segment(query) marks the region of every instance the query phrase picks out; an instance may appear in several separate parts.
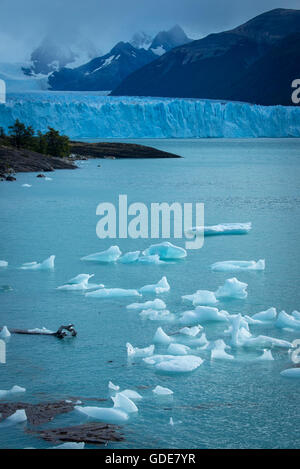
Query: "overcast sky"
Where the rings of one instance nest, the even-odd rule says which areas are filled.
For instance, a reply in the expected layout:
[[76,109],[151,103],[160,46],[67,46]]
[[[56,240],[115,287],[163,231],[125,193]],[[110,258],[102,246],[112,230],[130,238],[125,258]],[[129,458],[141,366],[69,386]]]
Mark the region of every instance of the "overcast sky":
[[63,44],[72,43],[75,38],[81,37],[91,40],[100,51],[107,52],[118,40],[129,40],[134,32],[143,30],[153,35],[160,30],[169,28],[176,24],[180,24],[192,38],[199,38],[210,33],[229,29],[265,11],[275,8],[300,8],[300,0],[0,0],[0,62],[15,62],[29,59],[32,49],[38,45],[45,36],[49,34],[60,40]]

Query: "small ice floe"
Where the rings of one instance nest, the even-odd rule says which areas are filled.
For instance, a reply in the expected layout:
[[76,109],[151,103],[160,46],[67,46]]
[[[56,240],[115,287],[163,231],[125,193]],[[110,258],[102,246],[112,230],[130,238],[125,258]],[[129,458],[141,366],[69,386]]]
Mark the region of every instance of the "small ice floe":
[[48,181],[52,181],[52,178],[50,177],[45,177],[45,179],[43,180]]
[[11,335],[10,331],[8,330],[7,326],[3,326],[3,327],[0,333],[0,338],[2,339],[9,338]]
[[136,401],[142,400],[143,398],[139,393],[133,390],[128,389],[124,389],[126,390],[121,391],[120,395],[121,394],[125,396],[131,400]]
[[234,356],[227,353],[225,350],[228,347],[224,341],[220,339],[221,340],[216,340],[214,343],[214,345],[211,351],[211,360],[219,359],[224,360],[233,360],[234,358]]
[[219,298],[230,298],[243,299],[247,298],[248,294],[246,290],[249,284],[238,281],[239,280],[235,278],[232,278],[226,280],[224,285],[218,288],[216,292],[216,297]]
[[124,411],[118,408],[107,408],[87,406],[75,406],[75,409],[84,414],[88,417],[96,420],[103,421],[109,423],[113,423],[117,424],[126,422],[129,418],[128,414]]
[[287,328],[296,330],[300,330],[300,320],[296,319],[295,315],[290,315],[285,312],[286,311],[281,311],[278,315],[276,322],[275,321],[275,326],[282,329]]
[[8,262],[4,260],[0,260],[0,267],[7,267],[8,266]]
[[15,385],[9,390],[0,390],[0,399],[3,398],[5,398],[13,394],[24,393],[26,392],[26,389],[22,387]]
[[164,345],[169,345],[172,341],[173,343],[174,339],[167,335],[161,327],[158,327],[154,336],[153,341],[154,343]]
[[252,228],[251,222],[246,223],[225,223],[216,225],[208,226],[200,226],[191,228],[186,232],[187,234],[202,235],[208,236],[217,235],[234,235],[247,234]]
[[179,322],[184,325],[189,325],[200,324],[208,322],[228,322],[228,312],[222,310],[218,310],[217,308],[205,306],[196,306],[195,310],[187,311],[183,312],[179,318]]
[[174,421],[172,417],[170,417],[169,424],[172,426],[174,426]]
[[110,381],[109,380],[108,387],[109,389],[113,391],[118,391],[120,390],[120,386],[115,385]]
[[235,315],[229,315],[227,319],[231,322],[228,330],[223,333],[231,335],[231,345],[234,347],[238,347],[243,346],[248,339],[253,337],[249,330],[249,326],[247,321],[240,314]]
[[300,368],[298,367],[296,368],[291,368],[284,370],[280,373],[280,375],[287,378],[291,378],[300,379]]
[[36,261],[28,263],[24,263],[20,268],[20,269],[25,270],[50,270],[54,269],[54,267],[55,255],[51,255],[50,257],[40,263],[36,262]]
[[179,356],[188,355],[191,349],[187,346],[182,344],[176,343],[172,343],[168,346],[167,353],[170,355]]
[[293,347],[292,343],[285,340],[274,338],[267,336],[260,335],[256,337],[251,337],[245,340],[243,344],[244,347],[251,348],[263,349],[268,348],[272,348],[277,347],[275,348],[289,349]]
[[146,256],[158,255],[160,259],[165,260],[173,260],[185,258],[187,254],[186,250],[180,247],[176,246],[169,242],[163,242],[163,243],[152,245],[142,253]]
[[190,301],[192,302],[194,306],[204,305],[207,306],[211,306],[217,304],[218,302],[214,292],[205,290],[198,290],[197,292],[191,295],[185,295],[181,298],[185,301]]
[[147,285],[140,288],[139,292],[143,294],[144,293],[150,293],[159,294],[167,292],[170,290],[170,285],[169,285],[166,277],[164,276],[157,284]]
[[24,183],[26,184],[22,184],[22,187],[29,188],[33,186],[29,184]]
[[143,361],[149,365],[153,365],[156,371],[170,373],[183,373],[190,372],[198,368],[203,362],[203,361],[200,357],[193,355],[176,356],[172,355],[153,355],[152,357],[144,358]]
[[134,263],[138,261],[140,255],[140,251],[137,251],[133,252],[129,252],[125,254],[121,257],[119,257],[118,262],[125,264],[129,264]]
[[26,420],[27,422],[27,417],[26,413],[24,409],[19,409],[13,414],[8,417],[0,423],[0,429],[3,428],[25,422]]
[[211,267],[213,271],[223,272],[232,271],[243,271],[248,270],[261,271],[265,270],[265,260],[260,259],[262,260],[256,261],[226,261],[218,262],[214,263]]
[[138,412],[138,409],[135,403],[129,398],[124,394],[121,392],[122,393],[118,393],[114,396],[112,396],[112,399],[114,403],[114,408],[122,411],[128,413],[126,414],[134,413]]
[[151,255],[147,256],[143,256],[138,259],[138,263],[141,264],[150,264],[154,265],[165,264],[165,262],[161,260],[159,256],[157,255]]
[[143,319],[147,319],[153,321],[169,322],[173,322],[176,320],[176,316],[168,311],[170,310],[158,310],[146,309],[148,310],[144,310],[139,313],[141,318]]
[[293,311],[291,314],[295,319],[300,320],[300,312],[296,311]]
[[204,328],[200,325],[195,325],[197,326],[180,328],[179,333],[190,337],[194,337],[198,335],[203,329]]
[[132,297],[136,296],[138,297],[142,296],[137,290],[131,289],[112,288],[110,289],[103,288],[95,291],[89,292],[88,292],[84,295],[87,297],[105,299],[113,298]]
[[147,301],[143,303],[133,303],[125,307],[130,310],[141,311],[150,309],[155,310],[165,310],[166,306],[165,302],[158,298],[153,301]]
[[152,392],[158,396],[170,396],[174,394],[173,391],[168,388],[157,385],[153,390]]
[[104,251],[92,254],[81,258],[82,261],[88,261],[105,263],[109,263],[116,262],[120,257],[122,253],[119,248],[118,246],[111,246],[110,248]]
[[274,361],[271,350],[264,349],[262,355],[257,358],[256,357],[256,361]]
[[246,315],[245,318],[249,324],[262,325],[266,325],[266,323],[269,323],[275,320],[276,320],[277,314],[276,308],[272,307],[268,309],[268,310],[257,313],[252,316],[251,317]]
[[133,347],[130,343],[126,343],[127,353],[128,357],[148,357],[153,355],[155,348],[154,344],[144,348]]
[[80,450],[85,448],[85,443],[83,442],[66,442],[68,443],[63,443],[63,444],[52,447],[48,448],[50,449],[59,450],[69,450],[67,449],[76,450]]
[[70,280],[65,284],[61,286],[57,287],[57,289],[62,290],[78,291],[79,290],[88,290],[95,289],[104,288],[104,284],[90,284],[89,281],[93,276],[94,278],[94,274],[80,274]]

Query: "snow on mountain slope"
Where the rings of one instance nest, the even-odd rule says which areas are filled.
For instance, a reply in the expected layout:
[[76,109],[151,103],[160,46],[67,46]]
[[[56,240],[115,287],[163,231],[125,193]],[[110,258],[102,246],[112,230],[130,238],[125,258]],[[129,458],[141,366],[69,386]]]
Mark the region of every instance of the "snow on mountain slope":
[[86,137],[93,138],[186,138],[212,137],[239,138],[266,137],[300,137],[300,109],[295,107],[271,106],[267,107],[235,102],[221,102],[205,100],[166,98],[113,97],[82,93],[64,93],[44,92],[9,95],[6,105],[0,105],[0,125],[6,129],[18,118],[27,125],[32,125],[35,130],[46,131],[49,124],[74,139]]

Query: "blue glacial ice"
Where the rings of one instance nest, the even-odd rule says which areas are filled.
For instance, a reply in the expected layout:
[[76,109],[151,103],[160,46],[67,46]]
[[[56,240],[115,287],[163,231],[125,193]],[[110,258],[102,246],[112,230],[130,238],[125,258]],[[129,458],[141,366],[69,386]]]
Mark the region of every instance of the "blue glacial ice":
[[147,301],[143,303],[133,303],[127,306],[126,308],[130,310],[138,311],[149,310],[147,309],[158,310],[165,310],[166,306],[165,302],[158,298],[152,301]]
[[221,310],[220,312],[217,308],[204,306],[197,306],[194,310],[186,311],[182,313],[179,319],[179,323],[185,325],[190,326],[204,323],[209,322],[228,322],[228,312]]
[[274,361],[274,358],[272,354],[271,350],[264,349],[262,355],[261,355],[255,360],[258,361]]
[[165,333],[165,331],[160,327],[158,327],[158,328],[155,333],[153,340],[154,343],[157,344],[164,345],[168,345],[175,340]]
[[295,319],[300,320],[300,312],[296,311],[294,311],[291,313],[292,315]]
[[168,388],[158,385],[151,391],[158,396],[172,396],[174,394],[173,391]]
[[27,417],[26,413],[24,409],[19,409],[13,414],[8,417],[0,423],[0,429],[3,428],[18,424],[23,423],[26,421],[27,421]]
[[245,103],[231,102],[226,103],[201,99],[124,97],[99,96],[85,93],[65,93],[45,92],[43,93],[17,93],[8,95],[6,104],[0,104],[0,125],[7,131],[17,118],[38,131],[46,132],[49,126],[53,127],[72,138],[169,138],[215,138],[290,137],[300,137],[300,110],[296,107],[274,106],[262,106]]
[[217,298],[228,298],[243,299],[247,298],[248,294],[246,290],[249,284],[238,281],[239,280],[235,278],[232,278],[226,280],[223,286],[219,287],[215,294]]
[[147,310],[142,310],[139,314],[142,319],[147,319],[153,321],[169,322],[173,322],[176,320],[176,316],[173,314],[168,310],[164,310],[146,309]]
[[0,338],[2,339],[9,338],[11,335],[10,331],[8,330],[7,326],[3,326],[3,327],[0,333]]
[[133,347],[132,344],[126,342],[127,356],[131,358],[135,357],[139,357],[142,358],[151,356],[154,354],[155,346],[153,345],[143,348]]
[[213,271],[223,272],[230,271],[242,271],[249,270],[260,271],[265,270],[265,260],[260,259],[262,260],[256,261],[228,261],[218,262],[214,263],[211,267]]
[[163,242],[163,243],[152,245],[143,252],[143,255],[147,256],[158,255],[161,260],[172,260],[186,258],[187,254],[186,250],[180,247],[176,246],[169,242]]
[[118,391],[120,390],[120,386],[116,385],[115,385],[110,381],[109,380],[108,387],[111,391]]
[[88,292],[84,295],[87,297],[97,298],[102,299],[117,298],[130,297],[137,296],[141,296],[141,295],[138,291],[134,289],[129,289],[113,288],[109,289],[104,288],[89,292]]
[[203,327],[199,325],[195,325],[197,326],[189,327],[184,327],[179,330],[179,333],[186,336],[191,337],[196,337],[203,329]]
[[291,378],[300,379],[300,369],[299,367],[297,368],[291,368],[284,370],[280,373],[280,375],[287,378]]
[[0,399],[2,399],[14,394],[25,393],[26,391],[26,389],[22,387],[15,385],[9,390],[0,390]]
[[129,252],[125,254],[121,257],[119,257],[118,261],[124,264],[129,264],[134,263],[138,261],[140,255],[140,251],[136,251],[132,252]]
[[122,391],[119,393],[125,396],[129,399],[133,401],[139,401],[143,399],[143,397],[137,392],[133,390],[129,389],[126,389]]
[[223,223],[215,225],[209,226],[198,226],[190,228],[186,232],[187,234],[200,235],[208,236],[221,235],[240,235],[249,233],[252,228],[251,221],[246,223]]
[[209,291],[205,290],[198,290],[197,292],[191,295],[185,295],[181,298],[185,301],[191,301],[193,304],[193,306],[197,306],[201,305],[206,306],[212,306],[218,303],[218,301],[216,297],[214,292]]
[[221,339],[214,341],[214,345],[211,351],[211,360],[220,360],[218,359],[225,360],[233,360],[234,356],[227,353],[225,350],[228,347],[225,342]]
[[25,270],[53,270],[54,268],[55,255],[51,255],[50,257],[40,263],[36,262],[37,261],[22,264],[22,265],[20,268],[20,269]]
[[265,311],[264,311],[254,314],[251,318],[255,320],[258,320],[266,322],[275,320],[277,315],[277,313],[276,308],[272,307]]
[[277,319],[275,323],[276,327],[283,329],[287,328],[290,329],[296,330],[300,330],[300,320],[297,319],[292,315],[287,314],[285,311],[281,311],[278,315]]
[[167,292],[170,290],[170,285],[169,285],[166,277],[165,276],[156,284],[152,284],[144,286],[139,290],[142,294],[146,293],[146,294],[150,293],[159,294]]
[[8,262],[4,260],[0,260],[0,267],[7,267],[8,266]]
[[190,372],[196,369],[203,363],[203,359],[197,356],[193,355],[176,356],[172,355],[155,355],[148,358],[143,359],[146,364],[153,365],[156,371],[168,373],[183,373]]
[[117,393],[116,395],[111,397],[113,401],[115,409],[119,410],[128,414],[138,412],[138,409],[136,405],[131,399],[121,392],[122,393]]
[[61,286],[57,287],[57,289],[62,290],[78,291],[82,290],[86,290],[104,288],[104,284],[95,284],[89,283],[89,281],[93,276],[94,278],[94,274],[79,274],[79,275],[75,277],[70,280],[65,284]]
[[167,354],[172,355],[179,356],[188,355],[188,354],[190,351],[190,347],[186,345],[177,343],[172,343],[168,346],[167,353]]
[[156,255],[145,255],[141,256],[138,260],[138,263],[146,265],[148,264],[153,265],[165,264],[165,262],[160,259],[159,255],[155,254]]
[[111,247],[104,251],[92,254],[81,258],[82,261],[89,261],[94,262],[107,263],[116,262],[120,257],[122,253],[121,252],[118,246],[111,246]]
[[109,423],[117,424],[126,422],[129,418],[128,414],[124,411],[118,408],[110,408],[87,406],[75,406],[75,409],[92,419],[103,421]]

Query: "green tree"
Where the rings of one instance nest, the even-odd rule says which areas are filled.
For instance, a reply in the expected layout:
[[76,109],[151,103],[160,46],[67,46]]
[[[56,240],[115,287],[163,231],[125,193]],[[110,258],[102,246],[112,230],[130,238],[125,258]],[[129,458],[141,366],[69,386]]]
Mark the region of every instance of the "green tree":
[[47,141],[45,137],[45,135],[43,135],[41,131],[38,131],[37,136],[34,140],[34,147],[33,149],[37,152],[43,154],[47,154]]
[[8,139],[7,135],[6,135],[4,130],[3,127],[0,127],[0,145],[7,145],[8,141]]
[[44,136],[46,142],[47,148],[47,154],[58,157],[64,157],[69,156],[70,152],[69,140],[68,136],[60,135],[58,131],[50,127],[48,127],[48,131]]
[[32,127],[30,126],[27,127],[17,119],[13,125],[9,127],[9,132],[10,140],[11,144],[19,149],[20,148],[29,148],[32,146],[33,142],[34,131]]

